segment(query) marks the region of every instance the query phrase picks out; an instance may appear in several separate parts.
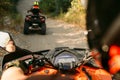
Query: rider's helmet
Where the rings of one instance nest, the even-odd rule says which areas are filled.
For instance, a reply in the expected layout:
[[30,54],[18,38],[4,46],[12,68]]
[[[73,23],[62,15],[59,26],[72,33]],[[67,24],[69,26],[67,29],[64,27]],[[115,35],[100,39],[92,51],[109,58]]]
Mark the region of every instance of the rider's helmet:
[[40,2],[36,1],[32,4],[37,5],[39,5],[39,3]]
[[39,6],[39,2],[37,1],[36,0],[33,4],[33,6],[31,10],[31,11],[33,14],[37,14],[38,15],[40,11]]
[[87,11],[87,15],[86,20],[88,21],[86,21],[88,33],[87,38],[88,36],[88,43],[90,48],[93,49],[97,49],[102,55],[102,63],[104,68],[108,70],[112,73],[115,73],[120,70],[120,61],[119,63],[120,57],[120,0],[88,0]]
[[39,9],[39,2],[37,1],[36,0],[33,4],[33,9]]

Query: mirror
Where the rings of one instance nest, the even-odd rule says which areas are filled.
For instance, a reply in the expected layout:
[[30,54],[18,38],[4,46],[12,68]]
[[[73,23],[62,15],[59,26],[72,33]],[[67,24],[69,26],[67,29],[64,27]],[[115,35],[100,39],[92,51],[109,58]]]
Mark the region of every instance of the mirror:
[[6,46],[10,40],[11,39],[9,33],[0,31],[0,47],[5,48],[3,47],[7,47]]

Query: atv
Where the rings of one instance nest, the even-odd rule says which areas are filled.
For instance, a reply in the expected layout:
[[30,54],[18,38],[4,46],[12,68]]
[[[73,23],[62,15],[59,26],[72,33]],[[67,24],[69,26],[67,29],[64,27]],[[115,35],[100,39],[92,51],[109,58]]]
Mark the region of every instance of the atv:
[[45,16],[39,15],[26,15],[24,25],[24,29],[23,33],[26,35],[34,31],[35,32],[37,32],[43,35],[47,34],[46,33],[46,25],[45,20],[46,20]]

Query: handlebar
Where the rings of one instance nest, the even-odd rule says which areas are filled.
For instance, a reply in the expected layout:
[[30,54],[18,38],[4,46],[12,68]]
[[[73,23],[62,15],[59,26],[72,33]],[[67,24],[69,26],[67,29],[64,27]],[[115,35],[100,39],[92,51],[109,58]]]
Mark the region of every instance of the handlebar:
[[18,58],[14,58],[11,55],[11,54],[6,55],[8,59],[11,58],[13,58],[12,60],[16,60],[16,59],[24,62],[26,66],[26,69],[29,69],[29,71],[35,71],[39,69],[41,67],[45,66],[47,64],[51,65],[53,68],[61,70],[66,70],[75,69],[75,68],[85,64],[91,59],[93,58],[89,55],[90,50],[89,52],[89,49],[75,48],[71,49],[67,47],[58,47],[60,48],[56,48],[52,50],[48,49],[49,50],[44,50],[35,52],[31,52],[31,54],[24,54],[24,57],[23,55]]

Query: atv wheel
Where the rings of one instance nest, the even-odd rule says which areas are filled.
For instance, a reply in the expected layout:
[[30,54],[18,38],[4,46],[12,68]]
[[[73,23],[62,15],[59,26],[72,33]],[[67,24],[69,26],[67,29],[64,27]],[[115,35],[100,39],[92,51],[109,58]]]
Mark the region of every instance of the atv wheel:
[[41,26],[41,31],[39,32],[43,35],[47,34],[46,33],[46,24],[44,22]]
[[27,34],[25,35],[29,34],[29,25],[26,21],[24,24],[24,34]]

